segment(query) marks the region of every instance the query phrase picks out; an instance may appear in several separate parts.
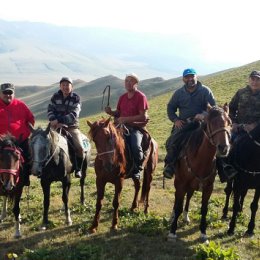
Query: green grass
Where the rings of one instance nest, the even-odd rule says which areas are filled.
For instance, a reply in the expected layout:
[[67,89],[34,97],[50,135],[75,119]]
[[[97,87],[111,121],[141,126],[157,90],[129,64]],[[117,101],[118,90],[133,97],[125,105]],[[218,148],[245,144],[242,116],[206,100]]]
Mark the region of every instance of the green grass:
[[[198,239],[200,234],[199,229],[201,193],[196,191],[190,204],[190,213],[191,223],[187,226],[180,218],[178,232],[178,240],[174,243],[166,241],[169,228],[169,220],[174,200],[174,189],[172,180],[166,180],[166,189],[162,189],[162,170],[165,153],[165,141],[170,132],[172,125],[166,114],[166,106],[172,93],[167,93],[150,101],[150,122],[148,128],[152,135],[157,141],[159,145],[159,164],[154,174],[150,199],[150,212],[146,217],[142,212],[142,208],[137,212],[131,214],[130,209],[134,191],[132,180],[126,180],[121,198],[119,231],[115,232],[110,231],[112,216],[112,204],[114,188],[111,184],[107,185],[103,208],[102,207],[100,224],[97,234],[89,235],[87,231],[90,226],[94,215],[96,199],[95,176],[92,162],[85,184],[86,206],[79,205],[80,194],[79,181],[73,178],[69,202],[73,221],[73,225],[68,227],[64,224],[65,218],[62,211],[61,188],[60,183],[53,183],[51,191],[51,201],[49,218],[52,222],[47,232],[39,231],[42,219],[42,201],[43,197],[39,180],[32,176],[32,183],[29,189],[29,195],[25,187],[21,203],[22,227],[23,238],[17,240],[13,239],[14,229],[14,221],[10,207],[8,211],[9,216],[0,226],[0,260],[6,253],[17,253],[18,259],[51,260],[109,259],[114,260],[120,259],[165,260],[171,259],[182,260],[198,259],[196,253],[200,244]],[[210,240],[214,242],[216,246],[211,246],[219,252],[229,252],[231,248],[244,260],[260,260],[260,227],[259,210],[256,219],[255,236],[251,238],[243,237],[250,217],[250,206],[253,196],[253,192],[249,191],[245,203],[243,215],[239,217],[235,235],[231,237],[226,235],[229,222],[220,220],[224,203],[224,185],[216,178],[215,187],[210,201],[207,219],[209,224],[207,230]],[[243,87],[247,82],[248,71],[239,72],[227,70],[226,75],[214,75],[210,78],[205,78],[202,82],[212,88],[219,104],[228,101],[238,88]],[[85,120],[93,121],[107,115],[104,113],[81,119],[81,129],[86,134],[89,129]],[[47,125],[44,121],[37,121],[37,125]],[[93,145],[93,158],[95,155],[95,149]]]

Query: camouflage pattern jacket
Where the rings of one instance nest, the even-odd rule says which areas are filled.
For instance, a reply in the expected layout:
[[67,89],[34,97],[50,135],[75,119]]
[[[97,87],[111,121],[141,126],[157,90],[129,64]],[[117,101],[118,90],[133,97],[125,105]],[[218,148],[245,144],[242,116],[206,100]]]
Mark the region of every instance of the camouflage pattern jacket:
[[232,99],[229,105],[229,109],[230,109],[229,113],[233,123],[243,124],[260,123],[260,91],[253,93],[250,87],[246,85],[246,87],[238,90]]

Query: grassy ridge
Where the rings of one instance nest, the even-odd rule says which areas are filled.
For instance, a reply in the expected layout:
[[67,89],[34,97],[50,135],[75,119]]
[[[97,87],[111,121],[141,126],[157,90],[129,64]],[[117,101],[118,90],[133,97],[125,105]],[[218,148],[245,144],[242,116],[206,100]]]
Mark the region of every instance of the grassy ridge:
[[[12,238],[14,231],[14,221],[9,208],[9,216],[5,222],[0,225],[0,257],[9,252],[16,252],[21,259],[44,259],[48,260],[53,259],[72,259],[76,260],[85,259],[146,259],[163,260],[172,259],[183,260],[194,259],[195,249],[198,244],[201,192],[196,192],[192,199],[190,209],[191,224],[187,227],[180,218],[178,232],[179,240],[174,244],[166,241],[169,225],[168,221],[174,201],[173,180],[166,180],[166,188],[162,189],[162,163],[165,153],[164,143],[171,129],[171,124],[166,115],[166,106],[172,93],[170,92],[150,100],[150,116],[149,131],[159,144],[160,162],[154,175],[152,186],[150,204],[150,212],[149,216],[144,216],[141,207],[139,212],[132,214],[129,210],[134,192],[131,180],[126,180],[122,194],[120,210],[120,230],[114,233],[110,231],[112,216],[112,204],[114,189],[112,185],[107,185],[103,208],[102,207],[100,227],[97,234],[89,236],[87,229],[90,225],[94,214],[96,194],[95,189],[95,174],[91,164],[86,182],[86,206],[79,205],[79,181],[73,178],[73,182],[70,197],[70,205],[72,216],[73,226],[67,228],[63,223],[65,219],[62,212],[61,192],[60,183],[53,183],[51,193],[50,218],[52,224],[47,232],[38,231],[42,216],[42,194],[38,178],[32,177],[32,183],[29,192],[25,189],[21,206],[23,238],[17,241]],[[244,238],[243,234],[249,221],[250,213],[249,209],[253,194],[249,192],[246,198],[243,215],[239,217],[235,236],[231,237],[226,235],[228,223],[220,220],[224,203],[224,187],[217,178],[209,206],[208,219],[208,234],[211,240],[219,244],[224,248],[235,248],[243,260],[260,259],[260,221],[258,212],[255,230],[256,234],[254,238]],[[248,75],[251,70],[260,68],[260,62],[241,69],[235,69],[207,77],[201,77],[202,82],[211,87],[219,104],[228,102],[237,89],[244,86],[247,82]],[[89,131],[86,120],[93,121],[107,115],[103,113],[81,119],[81,129],[85,134]],[[44,125],[44,121],[36,123]],[[96,152],[93,147],[93,157]]]

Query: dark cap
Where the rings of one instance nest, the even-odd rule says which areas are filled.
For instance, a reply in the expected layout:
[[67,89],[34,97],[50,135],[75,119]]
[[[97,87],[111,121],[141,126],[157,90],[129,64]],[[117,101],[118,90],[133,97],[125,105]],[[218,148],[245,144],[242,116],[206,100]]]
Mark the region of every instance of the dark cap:
[[68,83],[73,84],[73,82],[71,78],[69,77],[62,77],[60,81],[60,84],[65,81],[70,82]]
[[257,70],[253,71],[252,71],[250,75],[250,77],[256,77],[260,78],[260,71],[255,71]]
[[15,89],[13,84],[9,83],[3,83],[5,84],[1,84],[1,92],[8,90],[12,91],[14,94],[14,91]]

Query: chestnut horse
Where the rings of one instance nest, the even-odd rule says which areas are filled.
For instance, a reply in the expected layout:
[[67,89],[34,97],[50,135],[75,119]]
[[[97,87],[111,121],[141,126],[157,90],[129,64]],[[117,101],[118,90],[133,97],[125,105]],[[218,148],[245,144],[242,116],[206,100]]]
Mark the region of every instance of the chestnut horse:
[[13,213],[15,217],[16,222],[15,227],[15,233],[14,237],[17,238],[21,237],[20,224],[20,201],[22,194],[24,185],[23,182],[23,177],[19,175],[22,170],[22,164],[24,160],[21,154],[21,150],[19,148],[16,144],[16,141],[14,137],[10,135],[5,135],[0,137],[0,196],[4,196],[3,210],[0,221],[2,221],[6,215],[7,201],[7,197],[14,203],[13,208]]
[[188,214],[189,202],[195,190],[202,190],[201,220],[200,225],[201,237],[204,242],[207,241],[206,230],[206,217],[208,209],[208,202],[212,193],[216,173],[215,160],[216,155],[222,157],[227,157],[230,147],[230,129],[231,121],[228,115],[228,109],[227,104],[224,108],[208,106],[208,114],[204,123],[197,122],[195,121],[188,124],[180,131],[178,140],[181,142],[178,147],[182,147],[180,158],[176,167],[176,173],[174,182],[175,190],[175,201],[173,209],[173,217],[168,238],[175,240],[177,237],[176,232],[178,219],[183,210],[183,204],[185,195],[187,195],[184,217],[189,221]]
[[[93,222],[89,232],[95,233],[98,227],[100,216],[100,212],[104,196],[105,186],[107,182],[114,184],[115,188],[115,192],[113,201],[114,213],[113,211],[112,229],[117,229],[118,225],[118,213],[120,196],[123,186],[124,179],[126,178],[127,172],[127,151],[125,142],[122,131],[114,126],[113,122],[110,122],[110,118],[106,119],[102,119],[93,123],[87,122],[90,127],[90,131],[89,133],[96,146],[97,154],[95,161],[96,183],[97,193],[96,211]],[[149,195],[152,179],[152,175],[156,167],[158,160],[158,147],[156,142],[151,138],[146,156],[143,164],[144,168],[143,182],[141,196],[139,203],[144,203],[144,212],[147,213],[149,205]],[[138,196],[140,188],[140,180],[134,180],[135,193],[131,208],[132,211],[138,207]]]

